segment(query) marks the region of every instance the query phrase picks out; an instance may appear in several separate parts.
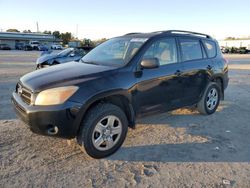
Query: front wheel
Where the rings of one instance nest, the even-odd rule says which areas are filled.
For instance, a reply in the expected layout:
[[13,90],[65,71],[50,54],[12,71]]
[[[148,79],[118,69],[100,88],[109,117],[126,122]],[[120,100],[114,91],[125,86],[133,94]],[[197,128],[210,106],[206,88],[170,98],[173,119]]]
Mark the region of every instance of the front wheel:
[[200,101],[198,102],[197,107],[198,111],[202,114],[209,115],[214,113],[219,105],[221,96],[220,95],[220,86],[216,83],[214,82],[210,82],[212,83],[209,83],[205,90],[205,91]]
[[83,121],[80,132],[77,138],[79,145],[84,148],[88,155],[94,158],[103,158],[108,156],[112,154],[120,148],[124,141],[127,133],[128,127],[128,123],[127,118],[123,111],[117,106],[109,103],[101,103],[90,109]]

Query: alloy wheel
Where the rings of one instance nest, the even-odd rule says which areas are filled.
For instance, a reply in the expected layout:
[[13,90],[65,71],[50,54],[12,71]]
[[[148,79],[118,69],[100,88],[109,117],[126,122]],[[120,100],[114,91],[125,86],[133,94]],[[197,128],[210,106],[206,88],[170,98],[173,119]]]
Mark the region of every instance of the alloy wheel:
[[216,106],[218,102],[219,97],[218,96],[218,92],[216,88],[212,88],[208,93],[206,101],[206,105],[209,110],[214,110],[214,109]]
[[113,115],[109,115],[101,119],[96,125],[93,132],[92,137],[92,142],[95,148],[101,151],[109,150],[110,149],[115,146],[115,144],[119,141],[122,131],[122,124],[119,118]]

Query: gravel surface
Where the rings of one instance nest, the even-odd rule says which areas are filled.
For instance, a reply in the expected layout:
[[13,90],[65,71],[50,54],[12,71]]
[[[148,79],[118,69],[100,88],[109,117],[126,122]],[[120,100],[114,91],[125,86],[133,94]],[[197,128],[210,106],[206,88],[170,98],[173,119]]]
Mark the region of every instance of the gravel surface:
[[95,160],[80,151],[74,140],[70,141],[41,136],[32,133],[21,121],[17,120],[10,103],[11,94],[19,77],[35,68],[35,59],[39,56],[39,52],[26,52],[14,51],[8,52],[0,51],[0,182],[0,187],[131,187],[244,187],[250,187],[250,96],[250,55],[228,55],[227,57],[230,61],[230,83],[226,93],[226,97],[215,114],[208,116],[199,115],[195,109],[181,109],[166,113],[153,116],[138,120],[136,130],[129,130],[125,143],[121,149],[113,155],[105,159]]

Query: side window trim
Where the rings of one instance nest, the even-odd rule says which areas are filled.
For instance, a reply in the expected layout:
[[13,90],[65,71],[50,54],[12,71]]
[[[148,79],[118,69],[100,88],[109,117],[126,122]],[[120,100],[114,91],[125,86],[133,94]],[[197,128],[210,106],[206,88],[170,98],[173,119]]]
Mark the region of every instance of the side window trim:
[[203,59],[207,59],[208,58],[208,54],[206,49],[202,40],[200,38],[199,43],[200,41],[200,45],[202,49],[202,51]]
[[[177,41],[178,40],[179,51],[180,53],[180,59],[182,63],[193,61],[205,60],[204,59],[204,58],[202,46],[200,39],[195,38],[191,37],[178,37]],[[191,40],[189,39],[193,40],[191,39],[199,41],[200,46],[202,53],[202,58],[197,59],[187,60],[184,61],[183,56],[181,45],[181,39],[187,39]]]
[[[217,53],[218,48],[217,50],[217,45],[214,41],[203,39],[201,40],[203,41],[201,41],[203,45],[207,55],[207,59],[212,59],[216,57],[217,57],[218,54]],[[205,42],[207,41],[212,42],[214,45],[215,51],[215,55],[213,57],[209,57],[207,50],[206,46],[205,48]]]
[[174,37],[175,39],[177,50],[177,63],[182,63],[181,47],[179,42],[179,38],[178,37]]

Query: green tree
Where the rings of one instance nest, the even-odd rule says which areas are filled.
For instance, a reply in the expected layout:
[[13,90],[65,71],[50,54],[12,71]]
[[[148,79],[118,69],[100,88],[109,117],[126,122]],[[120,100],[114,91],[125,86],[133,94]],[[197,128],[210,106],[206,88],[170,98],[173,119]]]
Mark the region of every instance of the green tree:
[[15,29],[8,29],[7,32],[21,32],[19,30]]
[[81,46],[94,46],[93,40],[92,42],[91,39],[84,38],[81,42]]
[[96,46],[108,40],[109,39],[103,38],[101,39],[100,39],[93,41],[94,45]]
[[69,41],[73,39],[72,34],[73,33],[67,32],[65,33],[61,33],[61,39],[63,40],[63,44],[68,44]]
[[60,31],[55,31],[51,34],[54,35],[56,39],[60,39],[61,37]]
[[46,34],[50,34],[51,36],[51,31],[48,31],[46,30],[42,33]]
[[236,38],[234,37],[228,37],[224,40],[236,40]]
[[23,30],[23,33],[31,33],[31,30]]

